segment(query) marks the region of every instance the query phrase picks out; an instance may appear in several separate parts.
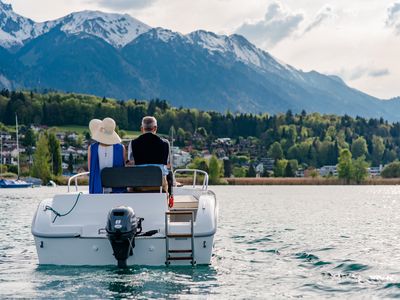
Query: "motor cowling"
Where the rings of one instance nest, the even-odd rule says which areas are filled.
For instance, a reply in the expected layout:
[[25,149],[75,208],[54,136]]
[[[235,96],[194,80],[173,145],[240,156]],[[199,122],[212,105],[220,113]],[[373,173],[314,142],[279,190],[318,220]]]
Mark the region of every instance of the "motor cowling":
[[115,257],[118,262],[118,267],[127,267],[127,260],[130,255],[133,255],[133,249],[135,246],[135,236],[141,232],[141,219],[137,219],[134,210],[130,207],[121,206],[116,208],[111,209],[108,215],[107,225],[106,228],[107,236],[111,244]]

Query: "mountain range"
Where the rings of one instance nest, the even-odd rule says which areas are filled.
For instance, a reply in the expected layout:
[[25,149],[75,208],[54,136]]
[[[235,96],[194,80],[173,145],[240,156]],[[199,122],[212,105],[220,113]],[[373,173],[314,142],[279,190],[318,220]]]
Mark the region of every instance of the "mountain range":
[[185,35],[162,28],[153,28],[126,14],[116,14],[93,11],[76,12],[56,20],[39,23],[15,13],[10,5],[0,1],[0,87],[11,89],[53,89],[68,92],[86,93],[125,100],[129,98],[143,99],[162,98],[176,106],[191,107],[209,110],[258,113],[262,112],[275,113],[284,112],[290,109],[295,112],[300,111],[356,115],[367,117],[383,117],[392,121],[400,120],[400,99],[382,100],[347,86],[339,77],[325,75],[315,71],[304,72],[280,61],[265,51],[258,48],[241,35],[235,34],[228,36],[200,30]]

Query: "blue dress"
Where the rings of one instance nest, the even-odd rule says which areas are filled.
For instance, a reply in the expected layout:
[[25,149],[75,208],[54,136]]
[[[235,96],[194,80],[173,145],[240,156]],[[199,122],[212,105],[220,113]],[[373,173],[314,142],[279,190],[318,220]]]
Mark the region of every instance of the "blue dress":
[[[89,189],[89,194],[103,194],[103,187],[101,181],[101,177],[99,163],[99,154],[98,156],[99,143],[95,143],[90,146],[91,157],[90,160]],[[123,167],[125,163],[124,161],[123,146],[120,144],[113,144],[113,167]],[[113,193],[120,193],[125,192],[125,189],[113,188]]]

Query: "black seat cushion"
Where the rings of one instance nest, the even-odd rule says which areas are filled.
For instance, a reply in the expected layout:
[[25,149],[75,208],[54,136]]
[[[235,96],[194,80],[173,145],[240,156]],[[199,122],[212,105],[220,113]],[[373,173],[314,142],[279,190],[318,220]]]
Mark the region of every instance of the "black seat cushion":
[[162,172],[160,168],[156,166],[145,166],[143,167],[126,167],[108,168],[104,168],[101,173],[102,186],[106,188],[115,188],[138,187],[158,187],[162,186],[163,180]]

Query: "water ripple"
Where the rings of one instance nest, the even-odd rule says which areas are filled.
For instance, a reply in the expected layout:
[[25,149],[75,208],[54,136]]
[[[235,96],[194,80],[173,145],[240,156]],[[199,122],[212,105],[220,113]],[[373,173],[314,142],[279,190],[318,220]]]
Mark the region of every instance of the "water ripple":
[[400,222],[400,187],[304,186],[224,187],[211,187],[217,194],[220,206],[219,224],[211,266],[168,268],[135,267],[123,270],[112,267],[67,267],[37,266],[36,250],[30,231],[31,218],[40,200],[53,194],[65,192],[65,188],[55,189],[42,188],[17,191],[0,191],[0,298],[84,298],[121,298],[214,299],[351,298],[375,298],[400,297],[400,240],[397,236]]

